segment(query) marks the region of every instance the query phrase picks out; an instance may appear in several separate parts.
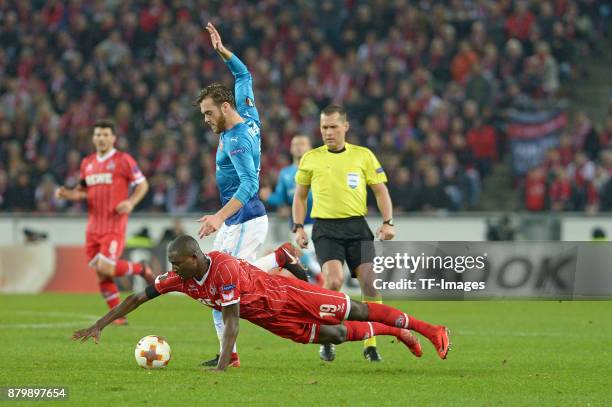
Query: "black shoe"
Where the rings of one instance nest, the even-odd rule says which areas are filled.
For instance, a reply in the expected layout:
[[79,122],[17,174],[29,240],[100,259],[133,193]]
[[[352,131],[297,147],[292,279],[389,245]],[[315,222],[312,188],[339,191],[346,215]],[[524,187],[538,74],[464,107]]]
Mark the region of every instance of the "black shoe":
[[369,346],[363,350],[363,354],[366,360],[370,361],[371,362],[382,362],[382,359],[383,360],[381,356],[378,352],[377,347],[373,346]]
[[217,354],[214,358],[207,361],[202,362],[201,365],[204,366],[211,367],[215,367],[218,365],[219,357],[221,355]]
[[319,355],[322,361],[332,362],[335,358],[335,346],[332,344],[325,344],[320,346]]

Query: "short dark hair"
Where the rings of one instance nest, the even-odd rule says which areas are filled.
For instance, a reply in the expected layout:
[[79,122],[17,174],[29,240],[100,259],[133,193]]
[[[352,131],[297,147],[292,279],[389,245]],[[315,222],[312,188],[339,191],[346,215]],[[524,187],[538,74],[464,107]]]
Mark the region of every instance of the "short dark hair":
[[193,104],[193,106],[199,106],[202,101],[206,98],[210,98],[214,101],[215,105],[219,106],[223,103],[226,102],[230,104],[232,108],[236,109],[235,99],[232,90],[224,85],[219,83],[214,83],[203,88],[200,92]]
[[113,121],[109,119],[99,119],[101,120],[97,120],[94,124],[93,129],[98,128],[110,128],[111,131],[114,135],[115,131],[115,125]]
[[174,239],[168,246],[168,253],[175,252],[182,256],[190,256],[196,254],[196,255],[201,253],[201,249],[199,245],[196,240],[192,237],[188,235],[181,235]]
[[345,120],[347,120],[347,113],[345,109],[340,105],[336,104],[332,104],[327,106],[321,111],[321,114],[326,115],[331,115],[335,113],[337,113]]

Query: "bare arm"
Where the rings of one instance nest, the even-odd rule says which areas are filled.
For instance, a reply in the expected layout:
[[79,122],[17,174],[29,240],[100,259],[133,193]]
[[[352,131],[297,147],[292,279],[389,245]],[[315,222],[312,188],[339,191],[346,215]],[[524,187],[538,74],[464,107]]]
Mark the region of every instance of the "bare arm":
[[88,328],[75,331],[72,337],[75,340],[81,339],[81,342],[85,342],[91,337],[93,338],[95,343],[98,343],[102,330],[109,324],[116,319],[123,317],[145,302],[149,301],[150,299],[146,293],[146,290],[137,294],[133,294],[128,297],[120,304],[111,310],[94,324]]
[[146,179],[137,185],[131,195],[125,200],[119,203],[116,208],[116,212],[123,214],[128,214],[132,212],[134,208],[144,197],[149,189],[149,185]]
[[239,331],[239,317],[240,313],[239,308],[239,303],[234,304],[222,307],[222,316],[225,328],[222,340],[222,347],[217,367],[213,370],[225,371],[230,362],[232,350],[237,338]]
[[85,199],[87,198],[87,190],[80,185],[72,189],[69,189],[64,186],[62,186],[55,191],[56,198],[74,201]]
[[[296,185],[292,207],[292,213],[294,224],[303,224],[306,215],[308,194],[310,187],[309,185],[304,185],[296,183]],[[302,248],[306,248],[308,244],[308,236],[303,228],[298,228],[296,231],[296,243]]]
[[[384,221],[392,219],[392,214],[393,210],[392,203],[387,187],[384,183],[379,183],[377,184],[371,184],[370,186],[375,196],[379,210],[382,216]],[[392,240],[395,234],[393,225],[384,224],[378,229],[377,234],[381,240]]]
[[232,52],[225,48],[222,42],[220,34],[211,22],[209,22],[206,27],[206,29],[209,33],[211,38],[212,45],[215,50],[224,60],[224,61],[228,61],[232,56]]

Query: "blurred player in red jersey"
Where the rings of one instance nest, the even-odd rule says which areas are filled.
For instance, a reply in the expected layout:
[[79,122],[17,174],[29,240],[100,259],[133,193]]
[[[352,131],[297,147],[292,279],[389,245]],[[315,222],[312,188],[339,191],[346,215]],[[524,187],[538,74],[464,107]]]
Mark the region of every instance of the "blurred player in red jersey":
[[171,242],[168,248],[168,255],[173,270],[157,277],[155,283],[139,294],[133,294],[90,327],[73,333],[73,339],[79,339],[83,342],[92,337],[98,342],[102,329],[118,318],[122,318],[141,304],[167,292],[182,292],[203,304],[221,311],[225,325],[221,352],[217,367],[211,370],[223,371],[231,364],[232,348],[239,331],[239,318],[243,318],[277,335],[300,343],[337,344],[349,341],[359,341],[375,335],[392,335],[406,345],[415,356],[420,357],[422,353],[418,340],[411,334],[410,329],[426,337],[434,346],[440,358],[446,359],[450,344],[448,329],[440,325],[432,325],[386,305],[352,300],[345,294],[319,287],[297,279],[271,275],[244,261],[236,259],[228,254],[216,251],[206,254],[202,252],[196,240],[189,236],[183,235]]
[[[100,291],[111,309],[120,303],[119,292],[112,278],[133,274],[140,275],[150,284],[154,281],[154,276],[150,268],[141,263],[135,263],[120,259],[124,246],[126,228],[128,216],[145,195],[148,189],[148,184],[135,161],[129,154],[117,150],[113,147],[116,140],[113,123],[109,121],[98,121],[93,128],[93,143],[97,152],[84,158],[80,166],[80,183],[75,189],[68,189],[62,185],[56,192],[56,197],[71,200],[87,199],[88,209],[88,220],[86,232],[86,252],[90,267],[94,268],[98,276]],[[128,323],[124,318],[114,322],[119,325]],[[130,186],[134,186],[132,194],[128,196]]]

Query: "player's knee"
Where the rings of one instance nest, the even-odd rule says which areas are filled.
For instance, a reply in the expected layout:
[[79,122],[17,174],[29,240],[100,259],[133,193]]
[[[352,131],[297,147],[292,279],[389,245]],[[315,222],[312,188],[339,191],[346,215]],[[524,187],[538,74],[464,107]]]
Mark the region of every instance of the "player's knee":
[[100,278],[108,278],[113,276],[114,269],[113,265],[100,259],[96,262],[95,268],[96,272]]
[[342,287],[343,283],[343,279],[342,278],[332,277],[326,277],[325,280],[325,288],[335,291],[339,291]]

